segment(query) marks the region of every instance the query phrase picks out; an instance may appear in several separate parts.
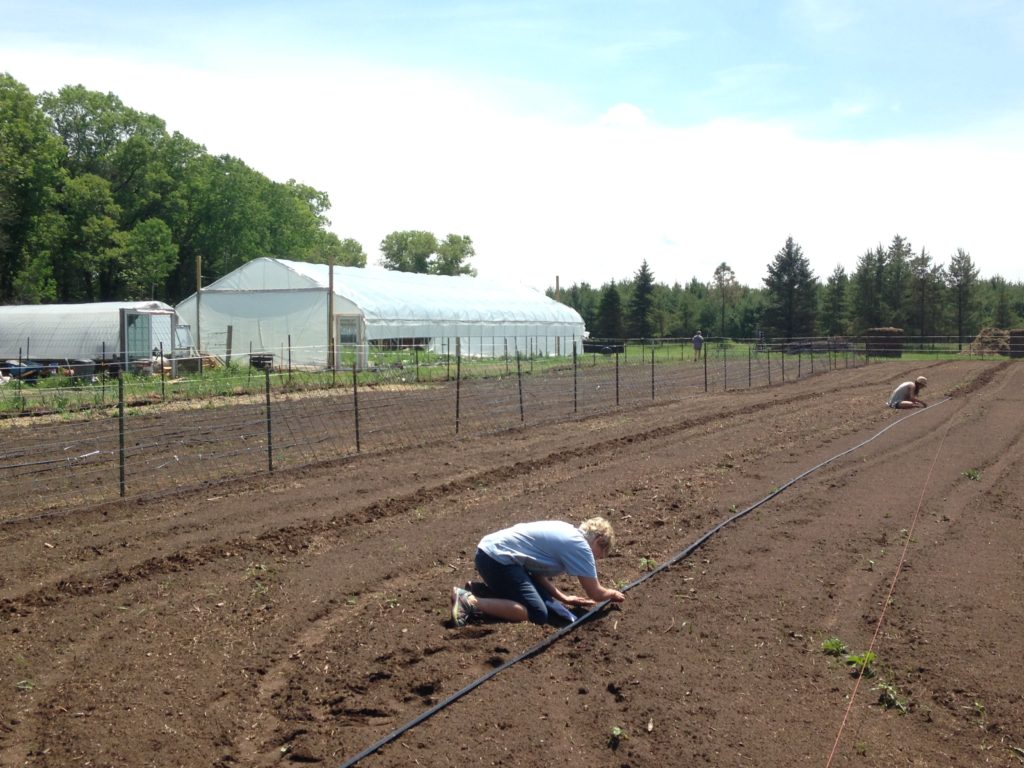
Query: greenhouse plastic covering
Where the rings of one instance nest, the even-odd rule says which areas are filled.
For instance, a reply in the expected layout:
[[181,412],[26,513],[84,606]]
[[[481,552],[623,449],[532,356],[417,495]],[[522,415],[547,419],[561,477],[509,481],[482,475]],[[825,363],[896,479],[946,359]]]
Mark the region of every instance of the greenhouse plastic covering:
[[[393,339],[430,340],[427,346],[435,350],[457,338],[464,354],[498,355],[529,346],[550,353],[557,348],[567,354],[585,330],[579,313],[532,288],[466,276],[438,276],[378,269],[335,266],[334,271],[334,317],[357,322],[359,343]],[[230,325],[234,354],[255,351],[280,352],[286,344],[290,355],[310,363],[326,360],[329,266],[262,257],[247,263],[202,290],[200,301],[202,347],[216,355],[226,351],[227,329]],[[182,322],[190,324],[195,335],[195,294],[176,306]]]

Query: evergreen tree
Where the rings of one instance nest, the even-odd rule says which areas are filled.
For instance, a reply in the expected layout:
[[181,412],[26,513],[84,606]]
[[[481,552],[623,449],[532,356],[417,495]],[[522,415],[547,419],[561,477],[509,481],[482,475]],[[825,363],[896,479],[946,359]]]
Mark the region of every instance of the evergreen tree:
[[883,319],[887,325],[906,328],[914,325],[913,319],[917,311],[910,300],[912,273],[911,261],[914,257],[910,243],[900,236],[896,234],[886,253],[886,260],[884,269],[881,296]]
[[828,278],[823,294],[821,323],[822,331],[831,336],[844,335],[848,333],[848,292],[849,280],[843,267],[839,264]]
[[792,237],[788,237],[785,244],[768,267],[768,275],[764,280],[768,295],[768,305],[765,315],[765,323],[771,331],[787,339],[813,335],[817,310],[817,281],[801,248]]
[[727,336],[726,315],[727,306],[731,301],[737,287],[735,272],[723,261],[715,270],[713,278],[713,283],[720,310],[719,335],[723,338]]
[[911,330],[911,335],[928,336],[936,333],[941,324],[943,307],[945,303],[943,294],[946,280],[944,269],[941,265],[933,265],[931,258],[923,247],[919,255],[911,257],[908,263],[909,270],[908,293],[910,300],[907,307],[908,322],[904,325]]
[[968,253],[960,247],[951,258],[948,273],[948,284],[953,296],[953,304],[958,340],[958,350],[962,347],[965,331],[969,333],[974,330],[972,320],[974,309],[974,298],[973,294],[979,273]]
[[643,262],[634,279],[632,295],[629,306],[628,331],[631,337],[641,339],[648,339],[653,336],[651,315],[653,306],[654,278],[645,259]]
[[856,333],[868,328],[883,327],[889,319],[888,314],[883,307],[883,292],[887,259],[886,251],[879,245],[874,251],[868,250],[858,260],[858,264],[851,281],[852,285],[853,323]]
[[593,332],[594,338],[619,340],[625,338],[625,331],[620,292],[614,281],[606,286],[602,293]]

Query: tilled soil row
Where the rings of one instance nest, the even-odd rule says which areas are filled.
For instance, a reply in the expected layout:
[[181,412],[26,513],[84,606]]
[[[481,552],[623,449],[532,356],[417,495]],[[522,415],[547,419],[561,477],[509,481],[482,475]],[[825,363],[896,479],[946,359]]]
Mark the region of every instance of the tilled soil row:
[[[898,416],[878,406],[905,369],[887,364],[817,377],[777,388],[680,400],[674,403],[319,466],[152,503],[113,505],[2,529],[5,572],[0,584],[4,669],[0,684],[16,695],[0,707],[0,764],[63,765],[88,758],[93,764],[270,765],[282,760],[331,762],[353,753],[550,632],[544,628],[486,623],[455,631],[445,627],[447,589],[472,575],[472,549],[482,533],[525,518],[609,516],[619,533],[620,554],[603,563],[603,579],[627,583],[641,573],[641,562],[663,560],[723,517],[812,465],[854,444]],[[933,365],[928,377],[958,391],[949,412],[1005,383],[1006,367],[951,363]],[[497,705],[518,714],[492,733],[532,731],[536,714],[563,697],[565,667],[557,662],[546,678],[530,680],[522,709],[499,697]],[[477,760],[418,733],[414,757],[422,764],[471,764]],[[835,504],[861,486],[855,461],[815,491],[814,503]],[[657,602],[632,596],[623,609],[579,630],[582,639]],[[735,573],[758,569],[776,550],[763,545],[742,553]],[[548,760],[516,752],[491,753],[489,764],[537,765]],[[372,759],[410,764],[409,741]],[[894,442],[880,452],[882,463],[898,463],[907,446]],[[597,764],[626,754],[603,743],[591,756]],[[667,636],[695,622],[673,612]],[[921,412],[911,423],[942,421],[938,410]],[[701,566],[690,563],[671,570],[696,579]],[[578,701],[571,698],[560,709],[579,717]],[[697,603],[682,581],[683,606]],[[916,437],[928,445],[937,426]],[[624,680],[612,700],[635,683]],[[803,652],[816,659],[810,639]],[[552,653],[530,663],[542,667]]]

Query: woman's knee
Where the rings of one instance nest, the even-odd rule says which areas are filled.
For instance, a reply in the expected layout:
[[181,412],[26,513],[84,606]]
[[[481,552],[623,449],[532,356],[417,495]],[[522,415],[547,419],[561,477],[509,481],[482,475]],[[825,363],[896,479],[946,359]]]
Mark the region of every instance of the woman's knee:
[[528,601],[525,606],[527,611],[529,621],[534,624],[543,625],[548,622],[549,614],[547,607],[542,601],[539,605]]

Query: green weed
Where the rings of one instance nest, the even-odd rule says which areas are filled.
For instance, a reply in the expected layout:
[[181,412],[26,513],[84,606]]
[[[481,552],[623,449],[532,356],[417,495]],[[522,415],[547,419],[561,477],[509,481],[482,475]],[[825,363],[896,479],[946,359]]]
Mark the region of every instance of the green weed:
[[641,557],[639,562],[639,566],[641,570],[646,571],[652,571],[657,567],[657,563],[654,559],[645,557]]
[[905,715],[908,711],[907,702],[900,698],[898,690],[894,684],[882,682],[873,689],[879,691],[879,703],[887,709],[896,709]]
[[972,481],[979,481],[981,478],[981,473],[977,468],[973,468],[965,471],[961,473],[961,475]]
[[874,671],[872,667],[877,655],[871,651],[866,651],[861,654],[851,654],[846,656],[846,664],[852,666],[851,674],[855,676],[861,676],[867,678],[874,677]]
[[827,655],[838,657],[846,653],[847,649],[844,643],[837,637],[829,637],[821,643],[821,650]]

